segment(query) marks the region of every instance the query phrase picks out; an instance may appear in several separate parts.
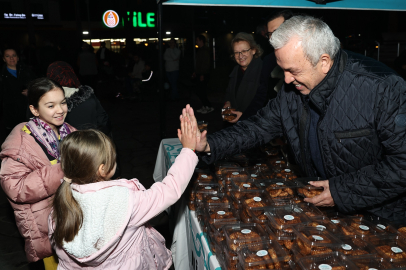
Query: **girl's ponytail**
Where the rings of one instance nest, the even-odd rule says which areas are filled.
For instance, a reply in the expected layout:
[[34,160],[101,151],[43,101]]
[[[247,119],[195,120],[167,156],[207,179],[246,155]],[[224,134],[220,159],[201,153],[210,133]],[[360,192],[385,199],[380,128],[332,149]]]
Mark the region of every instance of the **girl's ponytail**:
[[53,211],[53,219],[55,223],[55,230],[53,236],[54,241],[58,247],[62,247],[64,241],[68,242],[72,241],[79,231],[83,221],[83,214],[80,206],[74,198],[72,194],[70,183],[63,181],[63,182],[56,192],[53,203],[54,210]]
[[[114,169],[116,162],[116,155],[113,142],[105,135],[101,132],[96,130],[83,130],[76,131],[66,136],[59,146],[61,157],[61,168],[66,178],[78,185],[88,184],[109,179],[103,179],[99,174],[99,169],[100,165],[104,165],[106,174],[110,173]],[[62,247],[63,243],[72,241],[79,231],[83,221],[83,213],[78,203],[73,197],[71,184],[65,181],[63,182],[56,192],[53,203],[54,212],[52,217],[55,224],[55,228],[53,238],[57,246]]]

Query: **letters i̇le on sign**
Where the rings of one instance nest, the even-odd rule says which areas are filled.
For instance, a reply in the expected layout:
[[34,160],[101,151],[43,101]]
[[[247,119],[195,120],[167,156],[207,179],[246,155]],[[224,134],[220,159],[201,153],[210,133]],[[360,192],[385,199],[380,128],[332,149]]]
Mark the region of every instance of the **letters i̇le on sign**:
[[112,10],[107,10],[103,15],[103,21],[106,26],[110,28],[113,28],[117,26],[119,22],[119,16],[116,12]]

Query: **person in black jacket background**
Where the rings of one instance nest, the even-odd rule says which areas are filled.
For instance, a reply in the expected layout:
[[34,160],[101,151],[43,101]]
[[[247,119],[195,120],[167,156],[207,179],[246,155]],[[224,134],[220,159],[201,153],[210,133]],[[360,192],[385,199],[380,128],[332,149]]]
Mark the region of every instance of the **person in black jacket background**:
[[29,67],[19,63],[19,58],[15,49],[8,48],[3,51],[3,60],[5,64],[2,69],[0,78],[2,113],[3,121],[4,135],[7,136],[16,125],[20,123],[28,120],[27,115],[28,108],[27,95],[27,87],[30,81],[36,78],[35,74],[33,72]]
[[[373,59],[340,49],[340,43],[326,24],[320,20],[309,16],[294,16],[281,25],[272,35],[270,42],[274,48],[278,64],[284,70],[285,84],[276,98],[254,116],[233,126],[206,137],[207,131],[201,132],[197,151],[212,152],[204,160],[208,163],[266,143],[278,136],[284,135],[288,140],[296,161],[306,176],[317,176],[327,180],[309,183],[315,186],[323,187],[324,191],[319,195],[305,200],[317,206],[331,207],[336,206],[339,211],[347,214],[364,213],[400,223],[405,222],[406,218],[406,82],[392,70],[383,64]],[[190,117],[194,125],[197,126],[193,111],[188,104],[183,111],[183,117]]]
[[[269,43],[269,40],[275,30],[285,21],[291,18],[294,14],[289,10],[283,10],[272,14],[267,20],[267,31],[266,35],[268,44],[265,46],[272,48],[271,52],[263,58],[261,72],[259,82],[259,86],[254,97],[242,116],[241,115],[240,121],[245,120],[254,115],[262,108],[266,105],[269,100],[275,98],[277,93],[280,89],[280,82],[284,81],[278,76],[281,70],[276,61],[275,53],[272,47]],[[266,49],[261,46],[261,48]]]
[[82,85],[70,65],[65,62],[58,61],[51,64],[48,68],[47,73],[47,77],[56,81],[64,88],[68,106],[68,113],[65,121],[74,127],[79,130],[92,128],[100,130],[107,135],[111,135],[111,127],[108,115],[107,114],[94,94],[93,90],[90,86]]
[[236,65],[230,75],[229,83],[226,91],[224,108],[231,107],[233,108],[232,113],[237,115],[235,119],[228,121],[231,123],[236,123],[245,112],[246,108],[249,107],[255,96],[259,84],[261,72],[262,64],[261,56],[263,52],[262,48],[254,41],[252,35],[240,31],[231,42],[232,52],[233,52],[232,57],[238,65]]

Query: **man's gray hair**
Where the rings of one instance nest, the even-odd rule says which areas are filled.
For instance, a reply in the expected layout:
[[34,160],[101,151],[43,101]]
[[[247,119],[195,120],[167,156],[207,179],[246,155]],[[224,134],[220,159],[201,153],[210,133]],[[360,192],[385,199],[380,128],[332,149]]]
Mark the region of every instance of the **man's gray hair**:
[[295,16],[287,20],[282,24],[280,25],[278,29],[274,31],[270,39],[271,44],[276,50],[285,46],[292,38],[296,36],[300,39],[302,48],[306,58],[310,61],[313,66],[316,66],[322,54],[328,54],[333,60],[340,49],[340,43],[339,38],[335,37],[328,25],[321,20],[310,16],[301,16]]

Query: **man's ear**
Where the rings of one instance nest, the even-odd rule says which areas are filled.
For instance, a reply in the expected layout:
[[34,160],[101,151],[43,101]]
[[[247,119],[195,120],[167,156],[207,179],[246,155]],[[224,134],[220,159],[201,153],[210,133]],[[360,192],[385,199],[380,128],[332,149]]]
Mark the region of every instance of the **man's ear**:
[[32,105],[29,105],[29,108],[32,114],[37,117],[39,116],[38,110]]
[[320,58],[321,65],[321,69],[324,74],[327,74],[331,68],[333,63],[333,61],[330,56],[331,55],[326,54],[322,54]]

